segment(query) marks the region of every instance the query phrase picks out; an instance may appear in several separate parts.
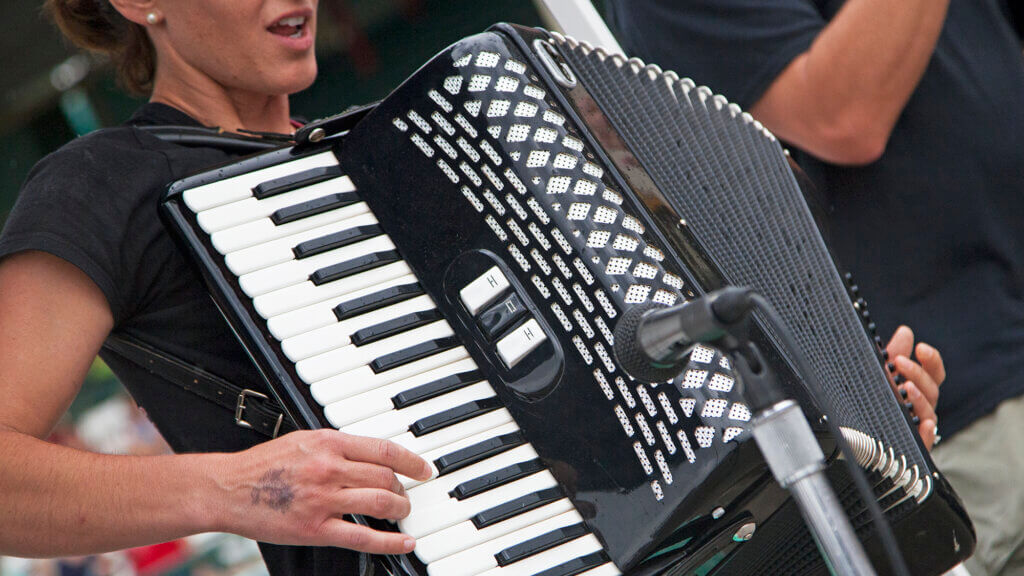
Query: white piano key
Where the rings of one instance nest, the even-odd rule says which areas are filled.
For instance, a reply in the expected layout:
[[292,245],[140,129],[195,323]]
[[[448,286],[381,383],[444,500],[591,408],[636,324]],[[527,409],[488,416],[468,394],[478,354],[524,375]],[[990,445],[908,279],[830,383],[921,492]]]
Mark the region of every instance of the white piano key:
[[495,568],[482,573],[482,576],[533,576],[539,573],[579,557],[603,550],[599,540],[593,534],[589,534],[507,566]]
[[557,486],[557,482],[550,472],[542,471],[462,501],[452,500],[432,506],[418,509],[416,514],[412,514],[399,522],[400,531],[414,538],[419,538],[469,519],[478,513],[539,491]]
[[[394,250],[395,246],[388,236],[380,236],[300,260],[293,260],[266,268],[240,276],[238,280],[240,288],[251,297],[255,297],[296,284],[308,281],[311,274],[325,267],[345,262],[358,257],[379,252]],[[345,282],[341,278],[338,282]]]
[[385,266],[368,270],[341,280],[317,286],[309,281],[257,297],[253,301],[256,312],[268,320],[268,328],[277,339],[283,340],[338,321],[332,310],[338,304],[373,294],[391,287],[417,283],[416,278],[405,262],[397,262]]
[[389,354],[429,341],[454,335],[451,326],[443,319],[427,325],[359,347],[352,345],[320,354],[296,363],[295,368],[297,373],[303,381],[310,384],[370,363],[377,358]]
[[461,423],[418,437],[409,432],[390,438],[391,441],[400,445],[417,454],[422,454],[452,443],[457,440],[486,431],[501,425],[515,421],[507,409],[502,408],[476,417]]
[[332,152],[329,151],[294,160],[197,187],[183,192],[183,198],[188,208],[195,212],[201,212],[221,205],[251,197],[253,187],[265,182],[316,168],[337,165],[338,161]]
[[310,388],[311,395],[322,407],[338,401],[415,375],[469,357],[465,348],[461,346],[376,375],[369,366],[361,366],[355,369],[315,383]]
[[502,453],[446,475],[438,477],[407,490],[407,496],[414,511],[431,508],[441,503],[458,501],[448,494],[462,483],[481,477],[507,467],[537,459],[538,455],[533,447],[527,443]]
[[279,225],[274,224],[269,217],[253,221],[213,233],[210,237],[211,243],[220,254],[228,254],[232,252],[291,235],[331,223],[351,218],[358,215],[370,212],[368,205],[364,201],[305,218]]
[[410,406],[400,410],[391,410],[341,428],[342,432],[354,435],[387,439],[407,432],[410,425],[422,418],[436,414],[465,403],[494,397],[496,393],[487,381],[477,383],[424,402]]
[[351,344],[350,335],[361,329],[416,312],[432,310],[436,308],[431,298],[425,294],[417,297],[384,307],[338,322],[331,305],[322,313],[328,321],[333,319],[334,323],[282,340],[282,351],[294,363],[325,352]]
[[[438,472],[434,461],[437,459],[467,447],[507,434],[519,431],[518,427],[515,423],[511,422],[459,440],[419,455],[427,461],[434,471],[433,478],[438,477]],[[425,482],[413,480],[398,474],[398,478],[406,491]]]
[[209,234],[242,224],[271,216],[277,210],[336,193],[355,192],[355,187],[347,175],[259,200],[254,197],[250,197],[231,203],[222,205],[197,213],[197,222],[201,228]]
[[349,398],[342,402],[338,402],[325,407],[325,413],[333,425],[339,428],[391,410],[395,409],[392,399],[397,394],[453,375],[476,370],[478,367],[472,359],[464,359],[399,381]]
[[433,576],[474,576],[489,569],[499,567],[495,555],[510,547],[527,541],[555,530],[583,522],[583,518],[575,511],[570,511],[534,524],[440,560],[428,566],[428,575]]
[[602,565],[582,573],[578,576],[621,576],[621,572],[611,561]]
[[[482,529],[477,529],[473,523],[468,520],[418,539],[414,552],[421,561],[427,565],[471,547],[504,535],[562,513],[575,510],[569,499],[564,498]],[[417,512],[414,508],[412,514]]]
[[369,225],[377,224],[377,220],[372,213],[365,213],[354,217],[309,230],[230,253],[225,256],[225,264],[235,275],[240,276],[274,265],[297,259],[292,249],[301,243],[346,230]]

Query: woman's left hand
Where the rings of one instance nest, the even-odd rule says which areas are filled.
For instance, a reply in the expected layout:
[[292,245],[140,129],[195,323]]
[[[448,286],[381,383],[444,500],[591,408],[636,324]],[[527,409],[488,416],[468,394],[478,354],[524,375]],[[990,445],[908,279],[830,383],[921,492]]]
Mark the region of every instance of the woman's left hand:
[[[939,388],[946,376],[944,365],[940,353],[933,347],[922,342],[914,344],[914,334],[908,326],[900,326],[893,335],[886,348],[889,354],[889,361],[893,367],[896,377],[893,383],[902,398],[912,405],[912,411],[918,419],[918,431],[926,448],[930,451],[936,440],[937,418],[935,411],[939,396]],[[918,361],[910,359],[913,353]]]

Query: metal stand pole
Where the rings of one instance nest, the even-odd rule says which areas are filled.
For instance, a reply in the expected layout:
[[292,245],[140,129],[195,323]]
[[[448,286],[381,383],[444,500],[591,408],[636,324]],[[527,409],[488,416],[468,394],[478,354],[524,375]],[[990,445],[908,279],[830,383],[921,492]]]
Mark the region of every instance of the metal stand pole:
[[871,576],[875,573],[846,515],[825,475],[824,455],[807,421],[798,405],[793,400],[784,400],[758,413],[752,421],[752,434],[778,482],[792,494],[832,573],[844,576]]

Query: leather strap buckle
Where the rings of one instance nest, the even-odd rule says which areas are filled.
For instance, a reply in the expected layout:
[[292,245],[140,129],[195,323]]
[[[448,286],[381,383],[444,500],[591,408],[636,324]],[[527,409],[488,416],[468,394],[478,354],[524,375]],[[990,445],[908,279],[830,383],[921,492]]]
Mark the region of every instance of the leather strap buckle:
[[[270,400],[266,394],[250,389],[243,389],[239,394],[236,402],[235,413],[235,424],[243,428],[254,429],[253,425],[242,417],[246,408],[246,399],[250,397],[261,400]],[[284,418],[284,414],[280,413],[277,418],[275,426],[271,436],[272,439],[277,437],[280,431]]]

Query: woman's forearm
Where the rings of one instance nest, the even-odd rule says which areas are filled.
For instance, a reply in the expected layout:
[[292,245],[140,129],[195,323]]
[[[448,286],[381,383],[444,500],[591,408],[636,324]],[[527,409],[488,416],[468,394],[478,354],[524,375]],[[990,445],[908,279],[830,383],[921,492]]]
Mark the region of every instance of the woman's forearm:
[[199,532],[217,529],[220,508],[216,494],[218,490],[215,472],[223,461],[224,455],[113,456],[90,453],[53,444],[13,431],[5,430],[0,432],[0,516],[4,519],[0,537],[0,554],[27,557],[45,557],[96,553],[170,540]]

